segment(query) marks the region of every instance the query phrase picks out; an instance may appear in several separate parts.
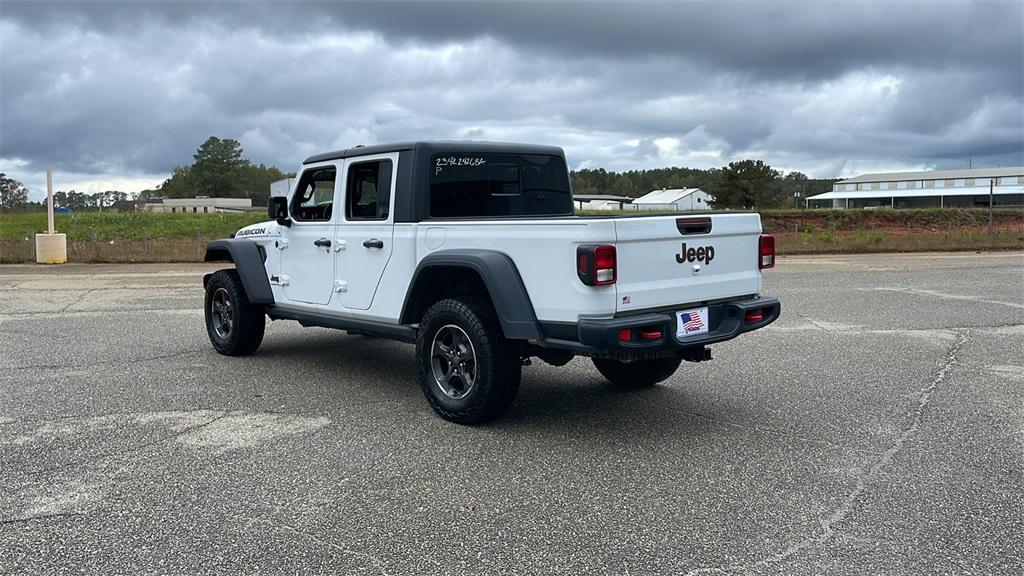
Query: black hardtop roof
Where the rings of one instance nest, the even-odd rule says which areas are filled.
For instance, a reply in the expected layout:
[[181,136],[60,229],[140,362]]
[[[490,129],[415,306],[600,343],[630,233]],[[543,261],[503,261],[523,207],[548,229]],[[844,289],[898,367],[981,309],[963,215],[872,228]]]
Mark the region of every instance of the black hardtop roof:
[[361,146],[314,155],[306,159],[302,164],[308,164],[325,161],[376,154],[414,150],[429,155],[437,153],[468,153],[472,152],[493,153],[540,154],[564,157],[564,152],[560,147],[540,145],[475,141],[417,141]]

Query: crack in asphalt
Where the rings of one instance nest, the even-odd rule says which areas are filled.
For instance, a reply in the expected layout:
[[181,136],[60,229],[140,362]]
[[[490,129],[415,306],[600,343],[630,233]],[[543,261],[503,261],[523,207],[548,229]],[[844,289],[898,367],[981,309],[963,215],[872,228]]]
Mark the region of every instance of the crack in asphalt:
[[928,385],[918,391],[918,401],[905,416],[910,416],[910,422],[893,442],[858,480],[853,489],[843,499],[840,505],[826,518],[821,522],[821,530],[816,534],[806,537],[776,553],[754,562],[721,566],[695,568],[686,572],[685,576],[717,573],[721,574],[763,568],[786,559],[814,545],[825,543],[837,534],[838,527],[853,511],[859,499],[867,491],[868,486],[893,459],[919,428],[932,397],[939,385],[945,381],[949,373],[958,363],[957,355],[969,338],[969,332],[960,330],[956,332],[958,339],[945,353],[943,365]]
[[791,311],[798,317],[813,325],[815,327],[823,331],[837,331],[837,330],[823,326],[816,321],[796,310]]
[[97,291],[97,288],[93,288],[91,289],[87,289],[81,294],[72,301],[63,307],[61,309],[58,313],[63,313],[67,311],[70,307],[79,303],[87,296]]
[[90,368],[109,365],[124,364],[124,365],[161,360],[205,352],[208,348],[196,348],[173,353],[126,360],[123,359],[103,361],[91,363],[53,364],[43,364],[16,366],[7,369],[11,370],[48,369]]
[[390,576],[386,570],[383,561],[378,557],[368,553],[350,549],[331,540],[322,538],[318,534],[300,529],[290,524],[279,520],[275,522],[268,519],[261,519],[261,521],[286,529],[296,534],[304,536],[320,544],[325,545],[344,554],[365,560],[369,562],[376,568],[377,568],[382,576]]

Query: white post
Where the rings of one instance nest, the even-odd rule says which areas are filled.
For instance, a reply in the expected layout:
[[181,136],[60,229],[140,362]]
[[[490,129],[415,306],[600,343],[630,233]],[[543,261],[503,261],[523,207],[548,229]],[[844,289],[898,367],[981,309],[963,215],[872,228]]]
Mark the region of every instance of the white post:
[[48,234],[52,235],[55,233],[54,226],[54,211],[52,169],[47,169],[47,203],[48,225]]
[[52,170],[47,169],[47,234],[35,234],[35,244],[36,262],[43,264],[62,264],[67,262],[66,234],[56,234],[54,223],[54,207]]

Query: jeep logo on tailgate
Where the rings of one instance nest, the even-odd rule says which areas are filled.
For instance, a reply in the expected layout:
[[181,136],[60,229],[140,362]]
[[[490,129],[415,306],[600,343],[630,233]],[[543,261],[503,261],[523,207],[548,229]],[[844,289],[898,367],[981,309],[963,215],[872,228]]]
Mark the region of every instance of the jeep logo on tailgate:
[[713,260],[715,251],[713,246],[706,246],[695,248],[692,247],[688,248],[685,242],[682,245],[680,253],[675,255],[677,263],[692,262],[703,262],[706,266]]

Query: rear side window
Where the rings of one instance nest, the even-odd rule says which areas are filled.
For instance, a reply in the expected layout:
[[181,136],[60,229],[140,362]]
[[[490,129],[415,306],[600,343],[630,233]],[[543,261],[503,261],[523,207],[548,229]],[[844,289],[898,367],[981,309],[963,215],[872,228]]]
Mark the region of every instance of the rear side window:
[[329,221],[331,218],[335,187],[336,169],[332,165],[327,167],[308,169],[301,175],[291,206],[292,217],[299,221]]
[[357,163],[350,166],[346,204],[347,208],[347,220],[387,220],[389,213],[391,185],[392,164],[390,160]]
[[430,217],[486,217],[568,215],[573,211],[568,175],[564,160],[559,156],[539,155],[451,153],[435,155],[432,159],[430,181]]

